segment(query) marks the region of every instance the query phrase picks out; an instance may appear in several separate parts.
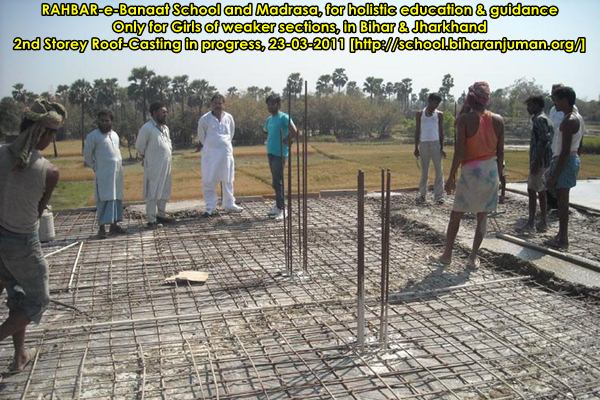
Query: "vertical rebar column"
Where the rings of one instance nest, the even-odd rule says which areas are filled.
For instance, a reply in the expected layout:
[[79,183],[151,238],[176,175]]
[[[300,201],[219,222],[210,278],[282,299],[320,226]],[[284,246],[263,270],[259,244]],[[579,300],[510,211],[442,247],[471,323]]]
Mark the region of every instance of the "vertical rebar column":
[[385,299],[384,295],[385,287],[385,218],[385,196],[386,192],[385,187],[385,173],[384,169],[381,169],[381,211],[380,209],[381,216],[380,220],[381,226],[381,270],[380,293],[380,324],[379,335],[380,343],[383,343],[384,323],[384,304]]
[[308,136],[307,132],[308,106],[308,85],[305,79],[304,114],[303,150],[303,268],[304,272],[307,272],[308,250],[308,230],[307,207],[308,185]]
[[364,316],[365,302],[364,279],[364,271],[365,267],[364,260],[364,172],[360,170],[358,172],[358,184],[357,199],[358,203],[357,218],[357,267],[358,271],[357,284],[357,340],[360,351],[364,351],[364,333],[365,323]]
[[[285,181],[284,174],[285,176],[285,160],[283,148],[283,133],[281,129],[279,133],[280,139],[280,146],[281,168],[282,168],[281,175],[281,183],[283,199],[282,212],[284,213],[283,220],[284,247],[284,254],[286,271],[289,275],[289,251],[287,229],[286,207],[286,203],[285,196],[286,196]],[[290,88],[288,87],[288,93]]]
[[390,248],[390,220],[391,198],[391,173],[389,169],[387,170],[386,193],[385,220],[384,226],[385,228],[385,268],[384,309],[384,329],[383,331],[384,335],[383,348],[387,349],[388,339],[387,331],[388,325],[389,293],[389,270]]
[[290,89],[288,91],[288,134],[287,138],[288,146],[288,192],[287,215],[284,215],[284,219],[287,218],[288,224],[287,222],[288,228],[287,232],[288,236],[287,243],[288,241],[288,272],[290,276],[293,275],[293,252],[292,217],[292,187],[293,189],[292,180],[292,151],[293,147],[290,143],[290,135],[289,126],[291,123],[291,104],[292,98]]
[[[302,241],[304,237],[302,233],[303,226],[302,209],[302,205],[303,191],[301,185],[301,173],[300,166],[301,168],[300,151],[300,141],[299,132],[296,126],[296,130],[298,134],[298,137],[296,137],[296,157],[297,163],[296,167],[297,183],[297,213],[298,235],[298,253],[299,259],[303,257],[302,255],[303,247]],[[291,115],[289,120],[291,126]],[[288,128],[288,135],[289,133],[289,126]]]

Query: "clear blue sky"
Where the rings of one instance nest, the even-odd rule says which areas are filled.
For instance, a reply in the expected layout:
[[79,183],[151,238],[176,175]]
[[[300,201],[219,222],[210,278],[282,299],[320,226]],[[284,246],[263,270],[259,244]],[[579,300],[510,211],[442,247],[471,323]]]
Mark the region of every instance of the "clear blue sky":
[[[40,12],[41,1],[27,0],[0,0],[0,97],[9,95],[15,83],[20,82],[33,92],[54,91],[59,84],[69,84],[78,79],[118,78],[120,85],[125,86],[132,67],[146,66],[161,75],[189,75],[190,79],[205,79],[222,91],[232,86],[244,91],[248,86],[269,86],[281,92],[289,73],[298,72],[309,82],[309,90],[314,90],[314,84],[320,75],[330,73],[337,67],[345,68],[349,79],[357,81],[360,86],[368,75],[396,82],[408,77],[413,79],[413,91],[418,92],[423,86],[433,91],[440,87],[442,76],[448,72],[455,78],[455,85],[451,92],[457,96],[474,80],[487,80],[493,89],[510,85],[518,78],[534,79],[547,90],[555,81],[574,86],[579,98],[598,99],[600,95],[600,80],[598,76],[600,51],[600,0],[582,0],[530,1],[525,4],[552,4],[559,7],[560,13],[555,17],[507,17],[497,20],[488,20],[489,33],[481,37],[498,38],[575,39],[580,36],[587,37],[587,54],[568,54],[561,52],[517,52],[502,54],[494,52],[397,52],[393,54],[378,53],[320,52],[237,52],[233,54],[189,52],[174,54],[170,52],[87,52],[83,54],[72,52],[18,52],[12,50],[13,38],[19,36],[29,39],[54,36],[66,39],[88,39],[93,36],[112,38],[119,36],[111,30],[111,24],[120,17],[41,17]],[[455,0],[454,4],[475,6],[479,2],[489,6],[510,2]],[[307,0],[288,0],[292,5],[323,4],[327,1]],[[375,18],[380,21],[406,21],[410,27],[415,19],[397,17],[393,18]],[[129,4],[164,4],[165,1],[137,0]],[[293,18],[259,18],[263,22],[282,22]],[[216,19],[211,17],[179,17],[187,20],[194,19],[200,22]],[[389,1],[393,5],[412,5],[418,1]],[[228,0],[222,4],[246,5],[248,1]],[[420,1],[426,5],[445,4],[452,1]],[[474,16],[462,21],[480,22],[484,17]],[[199,40],[207,37],[202,34],[189,36]],[[149,19],[125,17],[125,21],[136,19],[145,22]],[[423,18],[428,22],[435,22],[443,18]],[[438,35],[430,34],[419,37],[433,39]],[[161,17],[161,21],[167,22],[175,18]],[[195,1],[197,5],[217,2]],[[353,4],[363,4],[370,1],[360,0]],[[171,39],[185,36],[171,34]],[[192,0],[183,0],[181,4],[188,4]],[[261,35],[265,43],[268,35]],[[331,2],[340,5],[348,2]],[[415,35],[406,33],[407,38]]]

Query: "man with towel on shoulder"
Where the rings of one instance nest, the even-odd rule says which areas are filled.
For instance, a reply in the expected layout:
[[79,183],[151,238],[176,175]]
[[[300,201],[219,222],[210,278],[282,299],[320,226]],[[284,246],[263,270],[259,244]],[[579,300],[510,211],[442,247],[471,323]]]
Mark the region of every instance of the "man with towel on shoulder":
[[52,142],[53,135],[63,124],[66,117],[66,109],[60,104],[38,99],[24,114],[18,138],[11,145],[0,146],[0,279],[7,291],[9,313],[8,317],[0,327],[0,341],[12,336],[14,348],[14,358],[9,368],[10,373],[21,372],[35,356],[36,348],[25,349],[25,339],[26,327],[32,322],[38,324],[49,302],[48,275],[48,267],[43,255],[38,236],[39,218],[44,210],[59,179],[59,170],[42,156],[41,152]]
[[[486,110],[490,97],[490,89],[487,82],[475,82],[468,90],[468,94],[465,101],[468,111],[461,114],[457,120],[457,126],[455,150],[451,168],[445,187],[448,194],[456,190],[453,208],[447,230],[445,249],[442,255],[438,257],[434,257],[432,261],[446,266],[450,264],[452,256],[452,250],[463,214],[469,212],[476,214],[477,224],[472,251],[467,264],[469,268],[477,268],[480,263],[477,253],[486,232],[487,213],[496,211],[498,199],[498,193],[499,176],[501,175],[504,155],[504,123],[501,116]],[[454,178],[460,164],[461,174],[457,185]]]

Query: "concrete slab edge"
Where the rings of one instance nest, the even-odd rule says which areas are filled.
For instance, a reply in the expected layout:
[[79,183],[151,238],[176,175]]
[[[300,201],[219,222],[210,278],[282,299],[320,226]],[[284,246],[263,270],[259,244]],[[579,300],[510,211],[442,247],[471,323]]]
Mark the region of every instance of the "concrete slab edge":
[[495,234],[497,238],[509,241],[518,245],[532,249],[578,265],[595,271],[600,272],[600,263],[572,254],[562,252],[549,248],[544,247],[539,245],[505,233],[499,232]]

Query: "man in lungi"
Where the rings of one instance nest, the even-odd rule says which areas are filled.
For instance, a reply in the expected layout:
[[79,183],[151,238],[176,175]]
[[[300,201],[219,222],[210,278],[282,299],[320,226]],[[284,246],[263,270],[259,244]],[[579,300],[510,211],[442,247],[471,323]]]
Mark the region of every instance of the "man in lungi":
[[147,225],[150,229],[157,227],[158,223],[168,223],[174,220],[166,215],[166,205],[170,197],[172,184],[171,172],[172,146],[169,129],[166,123],[168,112],[165,103],[155,102],[150,105],[151,118],[140,129],[136,141],[135,148],[143,158],[144,172],[144,196],[146,204]]
[[[468,94],[465,101],[467,107],[465,112],[458,116],[455,150],[450,173],[445,185],[446,192],[450,194],[456,189],[453,207],[447,229],[445,249],[441,256],[432,258],[434,262],[447,266],[451,263],[453,246],[459,229],[461,219],[465,212],[476,213],[477,224],[471,253],[468,259],[467,266],[471,268],[477,268],[480,263],[478,256],[478,251],[486,232],[487,213],[496,211],[498,199],[498,184],[502,169],[504,154],[504,123],[501,116],[490,112],[486,108],[490,99],[490,89],[487,82],[475,82],[468,90]],[[461,173],[458,183],[454,180],[460,164]]]
[[35,348],[25,349],[25,336],[27,326],[32,322],[38,324],[49,302],[48,267],[43,255],[38,236],[39,218],[44,210],[59,179],[59,170],[42,156],[41,152],[52,142],[53,135],[63,124],[66,117],[66,111],[62,105],[44,100],[37,100],[30,109],[26,110],[21,124],[19,137],[10,145],[0,146],[0,280],[7,289],[9,316],[0,327],[0,341],[12,336],[14,351],[14,358],[9,368],[10,372],[21,372],[36,354]]
[[84,156],[85,164],[94,170],[95,176],[95,194],[98,225],[99,226],[98,235],[100,239],[106,238],[105,225],[110,224],[110,234],[126,233],[124,229],[117,224],[122,221],[123,179],[122,157],[121,156],[119,135],[112,129],[113,117],[112,111],[102,109],[97,115],[97,122],[98,128],[92,131],[87,135],[84,147]]
[[546,244],[561,249],[568,249],[569,244],[568,235],[568,224],[569,216],[568,212],[570,188],[575,187],[580,165],[580,159],[578,154],[585,130],[583,119],[575,108],[576,94],[572,88],[564,86],[554,90],[552,98],[556,109],[564,114],[563,120],[559,125],[559,131],[554,133],[557,140],[553,142],[552,150],[553,156],[548,172],[547,187],[549,191],[556,193],[558,209],[559,225],[559,230],[557,235]]
[[[547,229],[547,204],[545,184],[545,177],[546,171],[549,166],[551,157],[551,143],[553,132],[552,123],[543,111],[545,105],[543,96],[539,95],[535,96],[530,96],[525,102],[527,106],[527,111],[531,115],[532,127],[530,142],[529,157],[529,172],[527,186],[529,200],[528,207],[529,213],[527,222],[516,230],[526,233],[532,233],[536,229],[540,232],[545,232]],[[536,211],[536,196],[539,200],[540,212],[540,222],[534,227]]]

